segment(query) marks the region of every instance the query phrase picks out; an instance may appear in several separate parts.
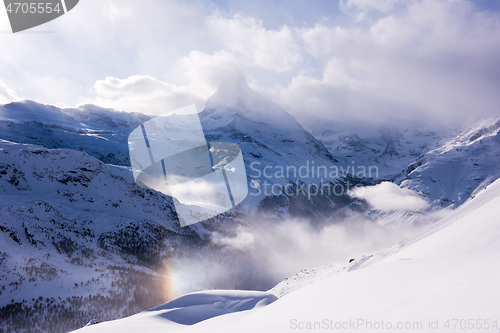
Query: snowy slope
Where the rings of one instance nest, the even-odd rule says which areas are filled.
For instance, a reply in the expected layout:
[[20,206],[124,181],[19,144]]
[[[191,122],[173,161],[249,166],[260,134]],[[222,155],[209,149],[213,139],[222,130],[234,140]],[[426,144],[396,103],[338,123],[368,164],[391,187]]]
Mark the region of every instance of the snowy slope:
[[500,117],[479,122],[474,126],[462,132],[436,149],[429,151],[410,166],[407,176],[402,180],[401,185],[421,192],[434,204],[444,206],[458,206],[479,191],[500,177],[500,170],[498,166],[500,162]]
[[[404,241],[385,251],[360,258],[343,267],[326,267],[304,272],[285,281],[270,290],[281,297],[266,307],[249,311],[244,315],[229,314],[176,328],[177,332],[234,332],[284,332],[301,330],[310,331],[334,330],[336,324],[344,327],[337,330],[372,332],[378,331],[423,332],[500,332],[499,289],[500,273],[500,179],[479,193],[461,207],[420,234]],[[125,327],[132,328],[134,321],[146,319],[146,313],[120,321],[95,325],[92,329],[82,329],[81,332],[127,331]],[[146,321],[156,332],[170,327],[173,316],[167,322],[150,319]]]
[[[420,235],[405,241],[384,252],[358,259],[337,274],[333,269],[315,276],[316,281],[283,297],[271,307],[254,316],[251,320],[260,323],[249,328],[237,327],[232,328],[243,332],[261,329],[265,325],[273,331],[290,331],[289,320],[293,318],[304,321],[314,321],[326,318],[336,321],[363,319],[375,322],[407,322],[422,321],[425,329],[418,331],[433,331],[425,328],[429,320],[440,322],[440,331],[445,331],[446,319],[499,319],[498,300],[500,293],[497,282],[500,277],[500,230],[499,226],[500,200],[500,181],[497,181],[470,201]],[[284,319],[281,323],[274,319],[278,317]],[[308,307],[301,307],[300,304],[308,304]]]

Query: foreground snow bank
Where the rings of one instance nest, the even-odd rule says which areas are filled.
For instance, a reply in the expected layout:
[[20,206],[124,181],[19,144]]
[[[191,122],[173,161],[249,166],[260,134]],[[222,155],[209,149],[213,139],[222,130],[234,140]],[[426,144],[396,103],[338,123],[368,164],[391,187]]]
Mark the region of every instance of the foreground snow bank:
[[255,309],[265,306],[273,302],[278,299],[273,293],[255,291],[215,290],[213,291],[205,291],[188,294],[160,306],[127,318],[111,322],[107,322],[87,327],[75,332],[125,332],[164,332],[167,328],[169,332],[175,330],[180,329],[186,325],[193,325],[205,320],[227,314]]

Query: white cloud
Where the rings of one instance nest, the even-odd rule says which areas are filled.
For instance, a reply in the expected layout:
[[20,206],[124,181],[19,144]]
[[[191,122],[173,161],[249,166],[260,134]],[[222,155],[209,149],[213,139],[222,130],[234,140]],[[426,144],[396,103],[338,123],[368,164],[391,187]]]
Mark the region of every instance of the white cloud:
[[412,0],[340,0],[339,7],[341,11],[354,17],[354,21],[357,22],[369,21],[370,16],[390,13],[391,11],[397,3],[404,3],[406,1],[406,5]]
[[[364,120],[371,125],[395,117],[410,119],[436,118],[457,120],[473,115],[496,115],[500,106],[498,88],[500,73],[500,14],[493,11],[481,12],[468,0],[386,0],[344,0],[340,5],[345,14],[334,21],[328,17],[312,26],[302,25],[301,16],[279,21],[268,15],[266,21],[241,13],[210,12],[209,5],[203,2],[149,1],[148,5],[132,0],[81,1],[74,11],[46,24],[42,30],[56,31],[52,34],[36,34],[2,35],[2,44],[0,76],[22,97],[46,103],[74,106],[87,102],[125,110],[141,110],[150,113],[157,109],[173,107],[195,99],[198,106],[215,91],[221,73],[239,66],[247,75],[252,88],[264,93],[299,118],[313,116],[349,122]],[[371,19],[356,23],[356,14],[369,14]],[[9,24],[4,12],[0,17],[0,25]],[[105,80],[108,76],[124,81],[119,84]],[[144,92],[146,86],[151,87],[152,91]],[[136,76],[150,78],[137,80]],[[127,93],[117,94],[120,89]]]
[[102,4],[104,13],[110,20],[115,21],[123,19],[129,18],[132,16],[133,12],[131,8],[126,6],[121,6],[113,4],[112,2],[108,0],[109,1],[104,1]]
[[173,75],[181,82],[185,82],[189,90],[195,94],[205,99],[212,95],[217,89],[221,78],[233,71],[238,70],[239,66],[238,62],[233,55],[225,51],[219,51],[212,54],[211,55],[200,51],[191,51],[188,56],[182,57],[176,64],[172,71]]
[[221,234],[216,232],[211,235],[211,242],[220,246],[227,246],[235,249],[242,250],[246,250],[253,249],[255,245],[256,241],[256,235],[243,227],[239,226],[236,233],[236,237],[226,237]]
[[362,35],[362,31],[356,28],[346,28],[338,26],[331,27],[321,24],[317,24],[311,28],[305,28],[298,30],[298,32],[304,44],[305,50],[316,58],[329,57],[335,54],[339,54],[344,52],[345,45],[349,43],[350,40],[358,40]]
[[295,76],[287,86],[276,87],[268,93],[279,103],[294,114],[314,115],[334,120],[345,119],[353,121],[364,120],[369,123],[386,121],[388,117],[412,119],[462,120],[479,114],[489,116],[496,114],[500,104],[500,98],[497,92],[500,73],[500,14],[492,12],[480,12],[469,2],[464,0],[444,1],[418,1],[406,2],[406,10],[388,14],[368,25],[339,26],[329,27],[319,24],[311,28],[300,29],[299,34],[303,41],[305,49],[323,68],[321,77],[313,77],[301,73]]
[[[274,223],[265,222],[266,218],[258,218],[247,225],[232,226],[228,225],[223,234],[215,232],[211,234],[211,243],[216,247],[207,247],[206,251],[200,252],[196,246],[190,254],[189,248],[176,260],[172,264],[173,293],[180,295],[200,290],[228,288],[232,289],[254,287],[256,284],[268,288],[306,268],[333,265],[341,268],[347,265],[351,258],[359,259],[363,256],[384,249],[421,230],[422,225],[406,223],[399,228],[390,228],[379,225],[378,221],[368,220],[359,214],[349,214],[340,224],[323,221],[285,220]],[[434,220],[428,219],[422,224],[426,225]]]
[[309,221],[297,220],[286,220],[276,224],[269,223],[262,225],[258,222],[254,222],[258,227],[247,227],[239,226],[232,237],[216,234],[212,236],[211,242],[227,248],[240,250],[254,262],[254,269],[278,281],[290,276],[305,268],[317,267],[328,264],[347,264],[350,258],[356,258],[380,250],[394,244],[415,232],[419,227],[409,226],[405,228],[389,228],[381,227],[372,221],[367,220],[358,215],[348,217],[348,223],[342,224],[329,224],[319,227],[321,221],[315,221],[316,227]]
[[19,100],[19,98],[15,92],[11,89],[0,79],[0,104],[4,104],[9,103],[13,101]]
[[224,47],[254,66],[263,68],[279,72],[290,70],[296,66],[301,59],[301,51],[296,39],[295,33],[289,27],[284,25],[278,30],[268,30],[264,28],[262,22],[254,18],[236,14],[231,17],[224,16],[219,11],[213,15],[208,17],[207,22],[208,26],[213,33],[222,40]]
[[11,31],[11,27],[10,24],[6,11],[0,10],[0,31]]
[[224,51],[216,52],[210,55],[199,51],[193,51],[187,56],[183,57],[178,60],[171,71],[170,79],[177,83],[169,83],[147,75],[136,75],[123,79],[108,77],[103,80],[97,80],[91,90],[93,97],[84,102],[129,112],[136,111],[152,115],[159,115],[174,109],[192,104],[196,105],[198,111],[203,111],[204,101],[217,90],[221,78],[229,73],[239,69],[237,61],[232,55]]
[[130,112],[135,111],[141,112],[152,115],[159,115],[171,110],[193,104],[197,106],[198,110],[201,110],[203,106],[203,100],[199,97],[189,92],[186,88],[178,87],[149,76],[142,76],[137,75],[124,79],[108,77],[103,80],[98,80],[92,88],[96,98],[91,102],[100,106],[109,107]]
[[412,211],[418,211],[428,207],[428,203],[415,192],[409,189],[401,188],[396,184],[389,182],[383,182],[374,186],[355,188],[348,194],[353,197],[366,200],[374,209],[384,211],[393,211],[397,210]]
[[340,0],[339,6],[342,11],[347,12],[355,11],[360,12],[377,11],[387,13],[393,8],[396,3],[404,1],[402,0]]
[[[147,5],[135,0],[103,0],[99,1],[80,1],[73,11],[59,18],[25,33],[13,34],[5,33],[0,35],[2,52],[0,52],[0,77],[9,82],[23,98],[33,99],[39,102],[53,104],[60,106],[77,106],[90,100],[93,96],[88,96],[89,90],[96,82],[110,76],[122,79],[138,74],[165,79],[173,65],[180,58],[207,40],[204,25],[205,10],[201,3],[190,3],[178,1],[148,1]],[[5,32],[10,29],[5,11],[0,11],[0,25]],[[65,82],[63,92],[59,89],[64,84],[53,86],[47,84],[47,78],[52,82]],[[52,33],[36,33],[45,30]]]

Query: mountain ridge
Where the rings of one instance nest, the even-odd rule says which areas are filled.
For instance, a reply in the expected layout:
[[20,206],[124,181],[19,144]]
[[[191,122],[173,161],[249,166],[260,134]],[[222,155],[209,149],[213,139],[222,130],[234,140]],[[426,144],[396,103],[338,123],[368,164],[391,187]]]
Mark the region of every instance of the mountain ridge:
[[[323,181],[322,176],[280,175],[277,168],[314,166],[337,167],[342,164],[350,166],[355,152],[365,155],[360,161],[371,162],[376,154],[384,153],[387,159],[379,159],[380,164],[396,162],[392,167],[400,173],[390,173],[393,182],[418,191],[432,203],[431,209],[449,206],[455,208],[476,194],[500,176],[496,169],[500,145],[498,119],[483,121],[464,131],[442,136],[426,128],[404,131],[389,130],[379,133],[379,141],[369,141],[360,134],[352,133],[339,140],[341,149],[332,149],[325,138],[317,139],[281,107],[254,92],[242,81],[224,87],[207,101],[207,107],[199,116],[208,142],[227,141],[241,145],[247,169],[249,192],[261,190],[259,195],[250,195],[242,205],[216,218],[182,229],[177,224],[171,198],[155,191],[140,189],[134,182],[128,162],[128,133],[151,116],[125,113],[90,105],[74,109],[61,109],[28,101],[0,106],[0,223],[2,282],[4,289],[0,291],[0,318],[7,320],[15,313],[35,327],[29,318],[52,318],[48,307],[41,307],[40,303],[59,304],[58,313],[74,318],[73,327],[80,327],[101,309],[106,320],[144,310],[173,296],[167,292],[150,295],[149,292],[171,278],[168,265],[184,265],[202,257],[206,273],[214,267],[231,267],[231,277],[214,275],[201,284],[188,285],[188,290],[200,290],[208,287],[264,289],[275,283],[243,250],[230,250],[222,243],[212,242],[212,235],[233,237],[241,226],[260,228],[258,221],[277,224],[294,217],[309,222],[316,228],[343,220],[353,212],[360,212],[377,224],[380,213],[374,213],[365,201],[353,199],[348,194],[311,196],[299,193],[298,188]],[[325,183],[345,185],[346,180],[373,186],[386,178],[358,179],[341,174],[325,179]],[[265,182],[276,186],[277,193],[265,194]],[[41,331],[64,331],[67,327],[58,327],[37,327]],[[281,190],[289,184],[296,195],[288,195]],[[451,171],[462,165],[465,171],[454,177]],[[446,187],[433,179],[442,172]],[[137,303],[127,301],[137,296]],[[93,296],[89,302],[81,297]],[[145,289],[135,286],[141,283]]]

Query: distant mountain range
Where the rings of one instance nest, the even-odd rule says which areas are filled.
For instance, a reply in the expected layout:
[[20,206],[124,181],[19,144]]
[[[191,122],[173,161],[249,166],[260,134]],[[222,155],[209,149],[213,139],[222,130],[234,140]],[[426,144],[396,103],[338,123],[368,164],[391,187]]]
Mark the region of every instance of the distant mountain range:
[[[178,225],[172,199],[158,192],[140,188],[134,182],[130,167],[127,138],[131,131],[152,117],[144,114],[120,112],[91,105],[70,109],[62,109],[29,101],[15,102],[0,107],[0,331],[25,328],[32,332],[60,332],[83,326],[92,316],[107,320],[125,316],[165,302],[173,296],[163,286],[170,278],[168,266],[182,259],[202,256],[209,262],[233,267],[233,277],[191,286],[192,291],[211,287],[267,290],[278,281],[271,280],[241,251],[231,252],[210,241],[213,233],[232,234],[239,225],[252,225],[254,217],[275,224],[286,218],[306,218],[318,224],[329,223],[351,211],[368,214],[372,209],[364,201],[352,198],[345,193],[310,196],[300,190],[320,185],[373,184],[388,180],[417,191],[431,202],[433,207],[456,207],[500,177],[498,166],[500,150],[500,119],[485,120],[464,131],[453,129],[439,130],[428,125],[403,128],[382,128],[373,135],[336,129],[328,124],[317,124],[306,129],[281,107],[250,89],[244,77],[236,75],[221,84],[220,90],[208,99],[200,118],[207,140],[239,143],[242,149],[248,176],[249,196],[235,209],[209,221],[182,228]],[[349,171],[355,166],[377,166],[379,176],[363,177]]]

